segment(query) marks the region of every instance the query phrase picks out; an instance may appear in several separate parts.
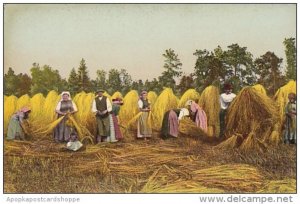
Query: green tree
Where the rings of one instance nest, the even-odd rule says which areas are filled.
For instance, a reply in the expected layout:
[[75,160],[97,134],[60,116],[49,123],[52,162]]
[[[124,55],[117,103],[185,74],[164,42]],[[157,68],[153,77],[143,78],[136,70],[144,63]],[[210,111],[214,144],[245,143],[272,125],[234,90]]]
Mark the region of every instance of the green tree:
[[232,81],[236,84],[233,84],[236,89],[239,89],[245,85],[251,85],[255,83],[256,81],[255,75],[256,71],[253,64],[252,54],[251,53],[247,51],[247,47],[241,47],[237,44],[233,44],[227,47],[229,48],[229,49],[223,53],[223,62],[226,68],[226,77],[228,81]]
[[131,89],[132,82],[132,78],[130,74],[128,73],[127,72],[125,69],[121,69],[120,73],[121,85],[121,90],[119,90],[123,93],[121,94],[124,94],[130,91]]
[[171,89],[175,90],[176,83],[175,79],[176,77],[180,77],[182,74],[181,67],[182,69],[182,64],[179,59],[177,54],[175,54],[175,51],[171,49],[169,49],[164,52],[167,52],[163,54],[163,57],[165,57],[164,63],[165,61],[164,67],[165,71],[162,72],[162,76],[159,77],[159,81],[162,85],[163,86],[173,88]]
[[83,58],[80,62],[80,65],[78,69],[78,79],[79,91],[82,91],[89,92],[91,88],[91,83],[90,79],[88,75],[88,69],[87,67],[84,59]]
[[159,82],[156,78],[152,78],[154,79],[152,81],[146,80],[144,85],[144,89],[148,90],[149,91],[153,91],[157,93],[157,94],[161,92],[163,88]]
[[286,74],[287,79],[291,79],[296,80],[296,53],[295,38],[287,38],[289,39],[285,39],[283,43],[284,43],[285,47],[285,52],[287,61]]
[[115,69],[110,69],[108,74],[108,78],[107,83],[108,85],[108,89],[107,89],[110,94],[114,93],[116,91],[121,91],[122,83],[120,76],[120,74],[121,74],[119,70]]
[[16,76],[14,71],[10,66],[7,72],[4,76],[4,94],[7,95],[14,95],[18,97],[19,97],[25,94],[30,94],[31,82],[32,84],[31,78],[27,74],[23,74],[21,73],[17,75]]
[[278,58],[273,52],[268,51],[263,55],[259,58],[258,58],[254,61],[254,65],[256,66],[258,77],[258,83],[262,84],[270,94],[274,95],[277,89],[285,83],[284,77],[280,71],[280,65],[282,62],[282,58]]
[[9,68],[7,72],[4,76],[4,94],[7,95],[16,95],[16,91],[19,83],[18,78],[15,74],[14,70],[10,67]]
[[107,81],[106,77],[107,73],[103,70],[102,69],[98,69],[96,72],[96,76],[94,91],[95,91],[100,88],[105,90],[109,87],[107,85]]
[[41,69],[39,65],[40,64],[34,63],[32,68],[30,69],[32,78],[32,85],[30,91],[32,95],[38,93],[42,93],[45,97],[49,91],[54,90],[58,92],[60,92],[64,90],[65,89],[64,85],[63,80],[62,80],[58,70],[54,70],[48,65],[44,65]]
[[30,94],[31,84],[32,86],[32,81],[31,77],[30,77],[26,74],[22,74],[22,73],[17,76],[18,78],[19,84],[18,82],[17,94],[15,95],[20,96],[21,96],[25,94]]
[[223,80],[224,82],[226,73],[225,67],[223,61],[223,52],[219,46],[216,50],[215,48],[215,54],[214,52],[210,52],[205,49],[203,50],[197,50],[194,54],[197,58],[194,69],[195,83],[196,89],[201,92],[202,90],[216,81]]
[[185,94],[183,93],[189,89],[194,87],[194,83],[192,82],[194,82],[192,74],[188,75],[183,75],[180,80],[178,87],[177,85],[178,92],[179,90],[180,95]]
[[79,83],[78,85],[79,78],[76,72],[75,68],[72,68],[72,69],[69,75],[68,82],[68,89],[72,95],[73,95],[79,92]]

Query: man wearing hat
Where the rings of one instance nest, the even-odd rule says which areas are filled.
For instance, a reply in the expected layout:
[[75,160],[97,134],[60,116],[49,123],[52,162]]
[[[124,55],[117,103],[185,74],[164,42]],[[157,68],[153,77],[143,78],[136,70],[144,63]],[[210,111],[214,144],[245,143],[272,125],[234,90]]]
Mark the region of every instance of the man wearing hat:
[[220,113],[220,137],[223,137],[224,132],[225,128],[225,118],[227,111],[228,108],[230,104],[236,96],[236,94],[232,93],[232,88],[231,84],[224,84],[224,89],[225,93],[222,93],[220,97],[220,104],[221,108]]
[[96,92],[96,97],[92,105],[92,112],[96,114],[97,125],[97,129],[96,142],[100,143],[101,142],[106,141],[107,138],[110,134],[110,127],[109,114],[112,110],[112,105],[110,101],[107,97],[103,95],[104,91],[105,90],[101,89]]

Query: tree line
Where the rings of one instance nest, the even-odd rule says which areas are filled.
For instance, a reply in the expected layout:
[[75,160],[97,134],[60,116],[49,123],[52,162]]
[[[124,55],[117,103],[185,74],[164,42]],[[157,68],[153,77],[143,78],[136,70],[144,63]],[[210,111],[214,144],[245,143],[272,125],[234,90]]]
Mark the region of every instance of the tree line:
[[81,59],[78,69],[73,68],[70,73],[67,79],[62,78],[57,70],[47,65],[40,66],[38,63],[33,63],[30,76],[22,73],[16,74],[10,66],[4,77],[4,95],[14,95],[18,97],[24,94],[33,95],[37,93],[41,93],[45,96],[51,90],[61,91],[68,90],[73,94],[83,91],[88,92],[96,91],[100,87],[104,89],[110,94],[119,91],[125,95],[129,90],[134,89],[139,91],[144,90],[151,90],[160,93],[164,87],[168,87],[172,88],[175,94],[180,95],[190,88],[196,88],[200,93],[203,89],[212,84],[219,85],[229,82],[233,85],[234,91],[238,92],[241,88],[258,83],[263,85],[266,89],[269,95],[273,95],[277,89],[291,79],[296,80],[296,55],[295,38],[286,38],[283,43],[285,47],[285,51],[287,63],[283,70],[280,69],[283,59],[278,57],[274,52],[269,51],[254,60],[252,55],[246,48],[236,44],[230,44],[225,51],[219,46],[211,51],[205,49],[201,50],[196,50],[193,54],[196,58],[196,60],[193,73],[185,74],[182,71],[182,64],[178,56],[173,49],[168,49],[163,53],[164,61],[163,70],[160,76],[151,80],[133,80],[130,74],[124,69],[111,69],[107,71],[99,68],[96,72],[96,79],[90,79],[87,65],[85,59]]

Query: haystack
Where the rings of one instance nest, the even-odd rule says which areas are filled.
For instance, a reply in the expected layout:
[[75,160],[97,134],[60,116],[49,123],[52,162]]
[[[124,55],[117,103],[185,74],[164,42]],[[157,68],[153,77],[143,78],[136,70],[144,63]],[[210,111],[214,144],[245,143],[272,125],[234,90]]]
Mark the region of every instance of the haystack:
[[260,142],[271,136],[266,136],[266,132],[268,132],[271,126],[272,130],[279,121],[279,115],[275,105],[274,101],[265,95],[261,93],[250,87],[245,87],[247,88],[243,88],[231,104],[228,110],[226,117],[226,130],[225,135],[230,135],[239,134],[243,136],[243,139],[245,139],[243,149],[247,149],[246,146],[260,145]]
[[265,88],[260,84],[255,84],[257,85],[252,86],[252,88],[261,93],[265,95],[267,95]]
[[152,107],[152,112],[151,110],[153,125],[152,127],[157,130],[160,130],[164,114],[169,110],[172,109],[176,108],[178,104],[178,99],[173,93],[172,89],[170,88],[165,88],[162,92],[158,97],[155,103]]
[[220,96],[219,89],[215,86],[207,86],[209,87],[205,88],[200,97],[199,104],[204,110],[207,116],[208,131],[208,135],[218,137],[220,130],[219,111],[220,113]]
[[186,102],[189,100],[199,101],[200,95],[195,89],[188,89],[181,97],[178,104],[178,108],[182,108],[185,107]]
[[289,100],[288,99],[288,94],[291,93],[295,93],[296,95],[296,82],[292,80],[285,85],[280,88],[279,88],[274,97],[274,99],[276,102],[278,106],[279,112],[280,114],[281,124],[284,122],[285,118],[285,107]]
[[152,107],[154,105],[155,101],[156,101],[158,96],[157,95],[154,91],[149,91],[148,94],[148,99]]
[[57,114],[55,113],[55,109],[57,105],[57,104],[61,98],[61,96],[56,93],[58,92],[51,90],[53,91],[50,91],[45,99],[42,115],[40,117],[44,124],[48,124],[57,119]]
[[3,130],[4,128],[4,134],[6,134],[9,122],[11,117],[16,110],[17,100],[18,100],[16,96],[12,95],[8,97],[7,98],[4,103],[4,125]]
[[113,99],[119,98],[123,99],[123,94],[122,96],[121,92],[117,91],[110,97]]
[[31,121],[35,121],[39,120],[40,116],[44,110],[43,109],[45,101],[45,100],[44,96],[40,93],[39,94],[35,94],[30,100],[31,113],[30,114],[29,120]]
[[126,94],[123,100],[124,104],[123,107],[122,105],[120,111],[119,116],[120,122],[121,124],[126,126],[131,119],[139,113],[138,106],[139,95],[138,94],[136,90],[132,90]]
[[26,94],[24,95],[19,98],[18,98],[16,106],[16,110],[20,110],[21,108],[25,106],[29,107],[30,105],[30,96],[29,98],[28,94]]

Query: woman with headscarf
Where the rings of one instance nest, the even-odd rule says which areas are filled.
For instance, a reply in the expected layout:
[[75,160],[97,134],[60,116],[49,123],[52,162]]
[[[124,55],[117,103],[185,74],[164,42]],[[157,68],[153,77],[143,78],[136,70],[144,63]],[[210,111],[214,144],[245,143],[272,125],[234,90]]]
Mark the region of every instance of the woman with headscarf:
[[288,143],[295,144],[296,144],[296,113],[297,115],[296,108],[296,94],[294,93],[289,93],[288,96],[289,101],[286,106],[285,109],[286,118],[285,121],[284,142],[285,143],[290,144]]
[[148,118],[150,114],[151,109],[150,108],[150,102],[147,97],[147,93],[146,91],[142,91],[140,97],[140,98],[138,101],[138,107],[139,109],[142,113],[138,120],[138,127],[137,134],[137,138],[144,138],[146,141],[146,139],[151,137],[152,133],[151,125],[148,122]]
[[71,99],[70,93],[66,91],[65,91],[61,93],[61,99],[58,103],[56,107],[55,111],[58,115],[58,118],[64,116],[65,116],[63,120],[57,125],[54,131],[54,138],[56,142],[69,142],[72,131],[75,131],[75,129],[73,129],[65,123],[68,119],[68,114],[72,114],[76,112],[77,112],[77,107],[76,105]]
[[186,106],[188,106],[190,110],[191,113],[190,118],[195,122],[196,126],[200,128],[204,131],[207,132],[207,117],[205,112],[196,102],[192,100],[188,100],[186,103]]
[[6,139],[9,140],[25,140],[25,132],[23,124],[24,124],[26,119],[28,119],[29,115],[30,111],[31,112],[30,108],[26,107],[24,107],[20,109],[20,110],[13,114],[10,120],[8,127],[7,135]]
[[166,139],[172,137],[178,138],[179,128],[179,122],[183,117],[188,116],[190,114],[188,109],[184,108],[180,109],[172,109],[168,111],[165,113],[163,118],[161,132],[161,137],[164,139]]
[[108,137],[109,142],[117,142],[117,141],[122,139],[123,137],[120,128],[118,118],[119,113],[120,109],[120,106],[123,105],[123,102],[121,98],[114,98],[116,99],[112,99],[112,111],[111,111],[109,116],[110,122],[110,134],[109,139]]

